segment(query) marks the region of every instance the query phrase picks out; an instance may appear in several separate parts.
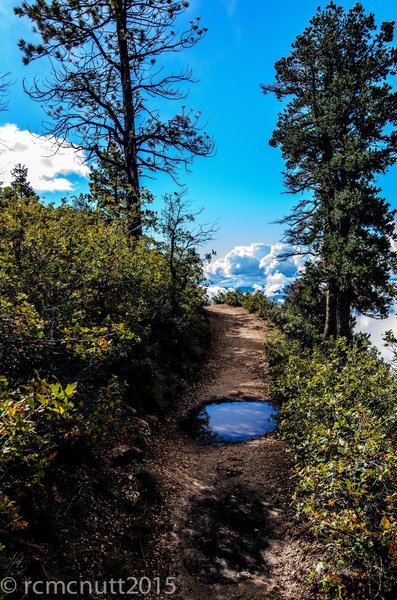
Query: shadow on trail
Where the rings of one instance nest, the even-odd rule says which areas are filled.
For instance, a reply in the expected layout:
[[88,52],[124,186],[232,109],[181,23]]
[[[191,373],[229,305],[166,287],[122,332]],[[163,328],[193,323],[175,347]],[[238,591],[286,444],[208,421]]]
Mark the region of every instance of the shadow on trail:
[[209,583],[231,583],[251,578],[256,575],[263,575],[268,569],[264,556],[268,543],[268,539],[271,529],[271,518],[267,507],[256,491],[230,482],[221,482],[193,499],[188,518],[183,529],[185,552],[185,565],[190,573]]

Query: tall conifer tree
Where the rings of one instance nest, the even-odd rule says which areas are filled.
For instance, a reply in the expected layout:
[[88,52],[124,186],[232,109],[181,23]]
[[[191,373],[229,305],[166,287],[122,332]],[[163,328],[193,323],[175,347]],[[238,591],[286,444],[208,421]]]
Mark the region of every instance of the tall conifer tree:
[[377,28],[373,14],[367,15],[359,2],[348,12],[331,1],[324,10],[319,9],[304,32],[296,38],[290,54],[276,63],[276,83],[262,86],[265,93],[273,92],[279,100],[290,99],[281,113],[270,143],[281,148],[286,163],[285,180],[286,189],[294,194],[309,193],[283,221],[288,225],[286,236],[288,242],[305,246],[318,257],[317,267],[320,271],[326,295],[325,335],[350,337],[352,332],[352,308],[373,316],[385,316],[394,293],[390,278],[396,256],[391,247],[391,239],[394,235],[394,212],[382,197],[375,178],[394,164],[397,158],[397,94],[393,90],[390,77],[396,74],[397,50],[391,44],[394,37],[394,22],[384,22]]
[[36,197],[36,194],[28,179],[28,170],[26,166],[19,163],[12,169],[11,173],[12,179],[11,183],[11,187],[17,194],[19,198],[24,197]]

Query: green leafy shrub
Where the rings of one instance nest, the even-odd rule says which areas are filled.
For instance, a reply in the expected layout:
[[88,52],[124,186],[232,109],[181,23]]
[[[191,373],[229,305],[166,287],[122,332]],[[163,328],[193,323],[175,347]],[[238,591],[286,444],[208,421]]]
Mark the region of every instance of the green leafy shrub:
[[[63,203],[57,207],[42,204],[35,196],[21,197],[8,188],[0,196],[0,333],[0,355],[5,375],[27,379],[36,368],[42,374],[56,375],[62,379],[69,370],[80,381],[100,378],[105,385],[108,377],[118,373],[131,381],[139,379],[126,368],[129,361],[152,360],[164,365],[165,349],[184,336],[204,301],[204,292],[199,286],[203,276],[201,263],[192,246],[183,260],[177,253],[179,237],[174,240],[173,260],[178,266],[178,274],[172,274],[167,244],[143,237],[139,242],[131,242],[126,225],[122,220],[108,221],[101,212],[83,204],[76,208]],[[175,352],[165,353],[173,360]]]
[[[99,208],[81,198],[75,206],[62,202],[57,206],[42,203],[31,191],[28,195],[11,188],[0,190],[0,437],[0,512],[4,556],[10,556],[15,548],[15,537],[37,517],[38,522],[51,508],[51,488],[57,485],[57,476],[71,481],[78,472],[78,463],[93,454],[96,443],[105,443],[125,427],[126,403],[141,411],[165,412],[183,378],[191,374],[203,356],[207,331],[198,314],[204,303],[204,291],[199,285],[203,278],[203,265],[193,243],[195,238],[183,228],[193,220],[180,209],[181,221],[171,223],[164,237],[131,239],[125,219],[111,219]],[[67,463],[73,453],[75,464]]]
[[51,384],[44,380],[38,378],[23,386],[11,389],[7,380],[2,376],[0,384],[0,470],[2,485],[0,496],[0,513],[4,526],[14,531],[25,527],[26,523],[19,511],[15,498],[21,499],[26,489],[41,482],[51,461],[51,452],[71,433],[70,428],[75,407],[72,399],[76,391],[76,383],[63,387],[58,383]]
[[396,583],[397,549],[397,412],[396,408],[397,381],[389,366],[378,357],[375,351],[362,347],[349,347],[344,339],[316,346],[312,352],[295,353],[285,340],[275,345],[279,353],[275,358],[277,368],[273,369],[275,393],[282,403],[280,427],[283,437],[288,440],[296,461],[298,510],[309,517],[314,533],[323,544],[328,562],[319,566],[312,576],[320,580],[325,590],[333,589],[341,597],[365,585],[366,594],[388,593]]
[[281,328],[285,321],[285,315],[281,305],[270,299],[262,292],[258,291],[253,292],[248,292],[244,294],[244,298],[242,304],[244,308],[264,319],[272,322]]
[[214,304],[226,304],[230,306],[237,307],[241,307],[243,304],[245,293],[238,289],[232,290],[227,290],[221,291],[215,296],[213,300]]

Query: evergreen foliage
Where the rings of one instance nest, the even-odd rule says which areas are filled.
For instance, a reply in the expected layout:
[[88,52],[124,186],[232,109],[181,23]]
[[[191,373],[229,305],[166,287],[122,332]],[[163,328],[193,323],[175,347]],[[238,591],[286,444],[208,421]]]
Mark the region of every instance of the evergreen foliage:
[[393,90],[390,77],[396,74],[397,50],[391,43],[394,37],[394,23],[386,22],[377,28],[373,14],[366,15],[363,6],[358,3],[348,11],[331,1],[323,11],[320,7],[303,33],[296,38],[290,55],[276,62],[276,83],[262,86],[265,93],[273,92],[279,100],[290,99],[281,114],[270,143],[281,148],[286,164],[285,185],[292,194],[308,193],[308,197],[298,202],[291,214],[282,221],[288,225],[286,240],[290,243],[306,247],[309,254],[313,254],[318,258],[310,269],[319,271],[317,277],[324,285],[326,296],[324,331],[327,336],[341,335],[350,338],[352,333],[352,309],[374,316],[385,317],[395,291],[389,280],[396,256],[391,247],[391,240],[394,236],[394,212],[382,197],[375,179],[397,161],[397,135],[394,127],[397,123],[397,94]]
[[332,591],[337,598],[393,598],[396,590],[397,542],[397,493],[396,382],[395,375],[388,365],[378,357],[376,351],[361,344],[351,347],[343,340],[320,345],[310,352],[305,352],[280,338],[270,343],[267,348],[271,357],[274,387],[273,394],[283,403],[280,424],[281,433],[289,443],[294,455],[296,466],[298,511],[310,519],[313,534],[320,544],[323,560],[314,567],[309,579],[318,582],[325,591]]
[[28,171],[27,167],[19,163],[18,163],[11,172],[11,175],[13,178],[11,182],[11,187],[17,194],[20,198],[24,197],[31,197],[36,196],[34,190],[30,184],[28,180]]

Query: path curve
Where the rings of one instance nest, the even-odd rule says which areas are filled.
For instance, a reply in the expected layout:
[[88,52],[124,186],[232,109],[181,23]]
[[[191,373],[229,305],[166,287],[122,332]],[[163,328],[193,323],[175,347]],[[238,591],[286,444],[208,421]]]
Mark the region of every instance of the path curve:
[[[153,544],[152,555],[158,574],[175,576],[177,591],[172,597],[177,600],[285,600],[313,598],[302,583],[308,568],[303,558],[303,551],[308,542],[305,538],[305,528],[293,520],[291,466],[285,443],[272,434],[246,444],[203,445],[186,436],[178,425],[178,419],[172,418],[167,425],[167,431],[158,443],[157,468],[162,478],[164,505],[157,519],[156,540]],[[212,334],[212,345],[202,379],[198,385],[193,386],[181,401],[178,410],[181,416],[207,398],[214,396],[251,396],[266,399],[270,390],[262,344],[270,332],[265,322],[241,308],[217,305],[206,309]]]

